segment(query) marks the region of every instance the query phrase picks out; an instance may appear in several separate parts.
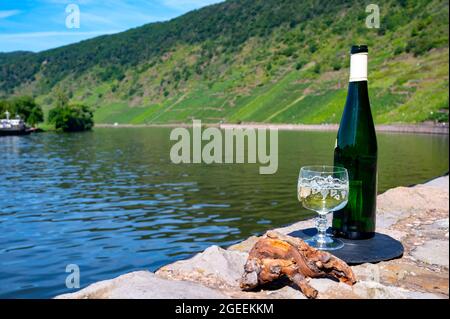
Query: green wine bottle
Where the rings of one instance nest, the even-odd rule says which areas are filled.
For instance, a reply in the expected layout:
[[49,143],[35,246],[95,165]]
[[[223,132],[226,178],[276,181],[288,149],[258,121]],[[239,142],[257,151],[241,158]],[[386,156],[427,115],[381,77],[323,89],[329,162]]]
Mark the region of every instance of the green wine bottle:
[[367,73],[368,47],[364,45],[352,46],[351,51],[350,80],[346,102],[337,137],[334,155],[334,165],[344,167],[348,170],[350,183],[349,198],[346,207],[333,213],[333,232],[335,236],[351,239],[367,239],[373,237],[375,233],[376,221],[377,175],[377,143],[374,123],[371,112],[368,92]]

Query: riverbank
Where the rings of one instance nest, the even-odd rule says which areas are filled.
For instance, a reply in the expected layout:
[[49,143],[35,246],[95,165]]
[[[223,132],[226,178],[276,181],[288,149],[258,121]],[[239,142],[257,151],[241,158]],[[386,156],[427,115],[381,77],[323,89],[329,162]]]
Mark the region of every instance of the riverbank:
[[[388,235],[402,242],[405,249],[404,255],[400,258],[375,264],[363,264],[352,267],[359,281],[352,287],[327,279],[311,279],[311,285],[320,292],[318,298],[438,298],[449,298],[449,177],[444,176],[423,184],[410,187],[397,187],[377,196],[377,231]],[[306,298],[295,287],[285,286],[276,290],[252,292],[242,292],[239,287],[239,280],[250,249],[259,237],[253,236],[240,243],[224,249],[214,245],[189,259],[180,261],[164,266],[154,273],[145,270],[132,272],[113,279],[95,283],[77,292],[56,296],[60,298],[205,298],[289,298],[302,299]],[[313,226],[313,220],[305,220],[276,230],[285,234]]]
[[[275,129],[289,131],[337,131],[340,125],[336,124],[281,124],[259,123],[243,123],[239,124],[219,123],[201,123],[206,127],[217,127],[223,129],[243,128],[262,129]],[[423,123],[419,124],[402,124],[380,125],[375,126],[378,132],[407,133],[439,134],[449,134],[449,127],[448,123],[442,123],[438,124],[430,123]],[[95,128],[131,128],[154,127],[163,127],[170,128],[183,127],[187,128],[192,127],[192,123],[178,123],[174,124],[144,124],[140,125],[128,124],[96,124]]]

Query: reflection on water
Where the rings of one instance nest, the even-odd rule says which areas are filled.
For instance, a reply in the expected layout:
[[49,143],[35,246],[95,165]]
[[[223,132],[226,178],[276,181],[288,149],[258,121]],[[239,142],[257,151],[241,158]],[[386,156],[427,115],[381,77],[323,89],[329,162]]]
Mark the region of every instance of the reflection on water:
[[[272,227],[284,225],[311,215],[297,203],[296,190],[297,176],[300,166],[311,164],[331,164],[336,133],[300,132],[280,132],[279,170],[276,175],[259,175],[259,164],[195,164],[175,165],[170,162],[169,129],[144,128],[116,129],[110,128],[87,133],[65,134],[47,133],[21,137],[0,137],[1,160],[0,177],[0,297],[49,297],[71,291],[65,288],[65,265],[78,264],[81,271],[81,283],[83,287],[95,281],[111,278],[123,273],[139,269],[155,270],[164,264],[187,257],[213,244],[226,246]],[[379,192],[395,186],[419,183],[448,171],[448,136],[379,134]]]

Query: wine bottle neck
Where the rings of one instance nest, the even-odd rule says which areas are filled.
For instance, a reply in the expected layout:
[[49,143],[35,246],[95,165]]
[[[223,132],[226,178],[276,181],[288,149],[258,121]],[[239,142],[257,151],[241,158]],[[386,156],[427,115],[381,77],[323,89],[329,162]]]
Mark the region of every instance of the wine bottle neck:
[[350,68],[350,77],[349,82],[367,81],[367,75],[368,57],[368,53],[364,52],[365,53],[359,53],[353,54],[351,55]]

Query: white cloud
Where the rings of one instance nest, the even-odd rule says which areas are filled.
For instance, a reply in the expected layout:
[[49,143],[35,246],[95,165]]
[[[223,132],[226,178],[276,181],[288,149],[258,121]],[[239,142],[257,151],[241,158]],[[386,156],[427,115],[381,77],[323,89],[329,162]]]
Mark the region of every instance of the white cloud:
[[108,15],[102,15],[85,12],[82,11],[80,14],[80,19],[81,17],[82,22],[86,22],[94,24],[109,24],[107,25],[113,24],[113,22],[109,17],[108,19]]
[[88,28],[114,28],[121,29],[125,30],[131,27],[139,26],[148,23],[158,21],[163,21],[168,19],[168,17],[160,16],[161,17],[146,14],[142,12],[130,10],[126,13],[128,14],[123,14],[123,11],[112,11],[107,15],[102,15],[98,13],[87,12],[81,11],[80,15],[81,25],[82,28],[87,25]]
[[0,10],[0,18],[5,18],[10,17],[16,15],[20,13],[20,10]]

